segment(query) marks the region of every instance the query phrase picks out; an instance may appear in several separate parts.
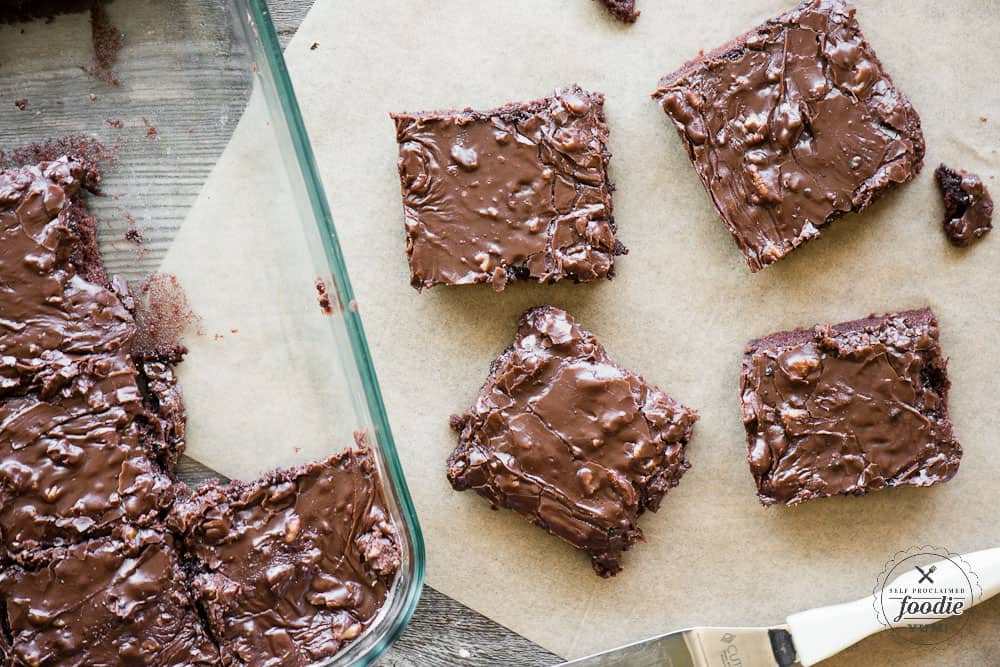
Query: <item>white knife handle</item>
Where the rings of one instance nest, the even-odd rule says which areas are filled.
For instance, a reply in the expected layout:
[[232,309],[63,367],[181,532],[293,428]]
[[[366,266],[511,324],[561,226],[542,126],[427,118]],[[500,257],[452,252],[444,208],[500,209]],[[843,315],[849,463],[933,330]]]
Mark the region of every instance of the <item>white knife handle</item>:
[[[875,594],[853,602],[799,612],[786,618],[797,652],[798,658],[804,667],[809,667],[845,649],[863,639],[886,628],[875,613]],[[973,581],[973,605],[990,598],[1000,592],[1000,547],[971,553],[961,556],[978,579],[978,588]],[[914,570],[895,579],[883,588],[899,587],[901,582],[915,575]],[[955,568],[942,568],[943,560],[934,565],[946,578],[949,572],[958,572]],[[941,579],[937,585],[948,585],[948,579]]]

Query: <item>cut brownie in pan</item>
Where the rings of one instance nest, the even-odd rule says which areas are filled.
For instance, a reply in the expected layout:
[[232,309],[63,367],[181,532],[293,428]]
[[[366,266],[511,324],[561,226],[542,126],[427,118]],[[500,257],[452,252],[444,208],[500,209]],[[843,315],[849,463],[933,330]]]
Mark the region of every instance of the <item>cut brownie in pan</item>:
[[742,414],[747,433],[748,458],[760,501],[766,506],[778,503],[793,505],[810,499],[841,494],[862,495],[870,491],[895,486],[926,486],[949,480],[957,471],[963,453],[948,415],[946,361],[939,344],[937,322],[930,308],[837,324],[777,333],[748,343],[742,365],[741,382]]
[[608,131],[603,110],[603,96],[574,86],[557,91],[552,97],[528,103],[516,103],[488,111],[458,111],[393,114],[399,146],[398,166],[403,196],[406,235],[412,285],[417,288],[490,282],[498,291],[517,278],[549,283],[568,278],[581,283],[612,276],[614,256],[626,251],[616,239],[608,168]]
[[981,179],[977,175],[961,170],[953,170],[942,164],[935,171],[935,177],[942,194],[945,207],[944,230],[950,242],[955,246],[966,247],[987,234],[992,228],[993,201]]
[[634,23],[638,17],[640,12],[635,10],[636,0],[602,0],[603,3],[614,17],[626,23]]
[[753,272],[773,263],[818,234],[823,227],[846,212],[861,211],[895,185],[912,179],[922,167],[924,144],[919,117],[905,96],[896,87],[860,31],[852,6],[840,0],[807,0],[794,9],[664,77],[654,96],[674,122],[690,158],[714,204]]
[[183,536],[185,547],[196,561],[193,585],[227,665],[290,667],[310,665],[333,655],[369,625],[383,603],[401,560],[397,538],[382,498],[371,453],[363,447],[303,467],[276,471],[254,482],[235,482],[227,488],[213,482],[199,487],[189,500],[177,504],[169,521]]
[[31,550],[70,543],[107,533],[123,519],[144,525],[154,520],[173,498],[173,485],[156,460],[167,446],[160,418],[144,404],[136,367],[130,353],[135,330],[133,317],[121,298],[127,290],[120,281],[108,286],[96,245],[92,219],[79,196],[82,186],[95,187],[98,176],[92,167],[78,161],[63,158],[35,165],[0,171],[0,364],[0,534],[6,556],[21,561]]
[[459,432],[459,442],[448,461],[448,479],[456,490],[473,489],[496,506],[513,509],[528,520],[589,554],[596,571],[603,576],[615,575],[622,567],[621,553],[642,537],[636,519],[645,510],[657,511],[663,497],[689,467],[684,452],[698,416],[638,376],[612,362],[602,346],[565,312],[551,306],[531,309],[521,319],[515,342],[495,361],[475,403],[466,414],[452,418],[452,427]]
[[218,666],[219,652],[204,630],[187,589],[177,553],[168,535],[150,529],[130,533],[126,539],[105,537],[35,554],[30,570],[17,566],[5,567],[0,575],[0,594],[3,598],[3,630],[0,641],[11,665],[42,667],[87,667],[106,665]]
[[143,525],[152,522],[174,499],[174,484],[152,460],[146,441],[148,421],[136,383],[136,368],[119,356],[85,358],[74,365],[77,374],[54,394],[45,398],[32,394],[0,401],[0,533],[7,556],[18,559],[26,552],[42,547],[65,544],[108,531],[123,519]]

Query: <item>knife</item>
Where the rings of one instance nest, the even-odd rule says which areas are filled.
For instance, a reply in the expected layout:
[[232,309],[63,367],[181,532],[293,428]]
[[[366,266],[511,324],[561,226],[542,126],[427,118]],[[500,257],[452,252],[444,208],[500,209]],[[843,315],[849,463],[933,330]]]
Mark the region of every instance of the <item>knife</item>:
[[[795,665],[809,667],[888,627],[908,627],[928,625],[944,617],[959,615],[966,609],[1000,593],[1000,547],[958,556],[948,555],[931,565],[900,569],[903,573],[869,596],[852,602],[804,611],[787,616],[785,625],[770,627],[694,627],[665,634],[565,663],[563,667],[789,667]],[[916,595],[963,590],[967,594],[950,596],[952,606],[947,614],[940,613],[940,609],[921,610],[918,602],[903,595],[911,590]],[[956,615],[954,605],[960,596],[963,602]],[[903,609],[906,604],[912,615],[907,616]]]

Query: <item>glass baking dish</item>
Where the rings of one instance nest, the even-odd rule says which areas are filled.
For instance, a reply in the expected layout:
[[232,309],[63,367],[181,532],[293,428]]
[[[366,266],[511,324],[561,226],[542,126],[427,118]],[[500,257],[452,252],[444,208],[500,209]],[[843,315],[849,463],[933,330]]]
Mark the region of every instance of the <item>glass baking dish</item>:
[[[387,504],[399,534],[404,559],[389,596],[376,621],[328,665],[371,664],[403,630],[419,599],[425,568],[422,535],[397,455],[337,235],[265,0],[121,0],[106,5],[110,21],[126,36],[109,83],[88,72],[94,61],[91,26],[86,13],[0,27],[0,150],[9,151],[47,138],[81,135],[100,141],[116,158],[104,168],[103,193],[87,199],[98,220],[102,254],[109,272],[137,281],[156,271],[177,275],[199,320],[184,339],[191,352],[177,370],[189,413],[187,458],[177,470],[189,482],[206,475],[250,478],[270,468],[296,464],[344,449],[360,431],[376,454]],[[317,280],[329,291],[330,308],[320,308]]]

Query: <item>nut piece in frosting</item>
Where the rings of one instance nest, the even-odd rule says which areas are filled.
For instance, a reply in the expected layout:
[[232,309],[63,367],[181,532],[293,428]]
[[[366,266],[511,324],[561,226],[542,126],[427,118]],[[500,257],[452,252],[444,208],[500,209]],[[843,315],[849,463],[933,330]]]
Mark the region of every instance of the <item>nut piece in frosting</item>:
[[957,471],[963,453],[948,415],[946,361],[939,344],[936,318],[928,308],[843,323],[777,333],[747,344],[741,372],[742,417],[746,430],[749,463],[762,505],[794,505],[810,499],[843,494],[862,495],[870,491],[897,486],[927,486],[949,480]]
[[528,103],[513,103],[490,111],[460,111],[393,114],[399,147],[398,167],[402,193],[411,283],[418,290],[436,285],[491,284],[498,292],[514,280],[527,279],[549,284],[566,278],[581,283],[612,277],[614,257],[627,251],[615,238],[616,229],[612,213],[612,186],[608,177],[608,131],[603,110],[603,95],[573,86],[556,91],[554,96]]
[[473,406],[465,414],[451,418],[460,441],[448,460],[448,479],[456,490],[473,489],[496,506],[510,508],[534,524],[589,554],[597,574],[611,576],[622,569],[621,553],[643,537],[636,520],[645,510],[656,511],[668,490],[676,485],[689,466],[684,453],[698,415],[638,376],[613,362],[592,334],[579,327],[568,313],[553,307],[532,308],[522,316],[514,343],[497,359]]
[[390,589],[401,560],[398,539],[382,497],[372,454],[359,438],[359,447],[302,467],[275,471],[253,482],[236,481],[226,487],[212,481],[201,486],[186,500],[174,506],[168,523],[183,536],[184,546],[194,561],[192,586],[223,654],[224,664],[305,667],[335,655],[374,620]]
[[857,23],[853,6],[842,0],[805,0],[799,6],[665,76],[654,96],[675,125],[699,177],[753,273],[777,261],[819,234],[821,229],[845,213],[861,211],[898,184],[911,180],[923,166],[924,142],[919,117],[905,96],[896,88]]
[[961,170],[953,170],[942,164],[935,170],[935,177],[944,200],[945,212],[943,227],[946,235],[952,244],[959,247],[966,247],[987,234],[992,228],[993,201],[981,179],[977,175]]

